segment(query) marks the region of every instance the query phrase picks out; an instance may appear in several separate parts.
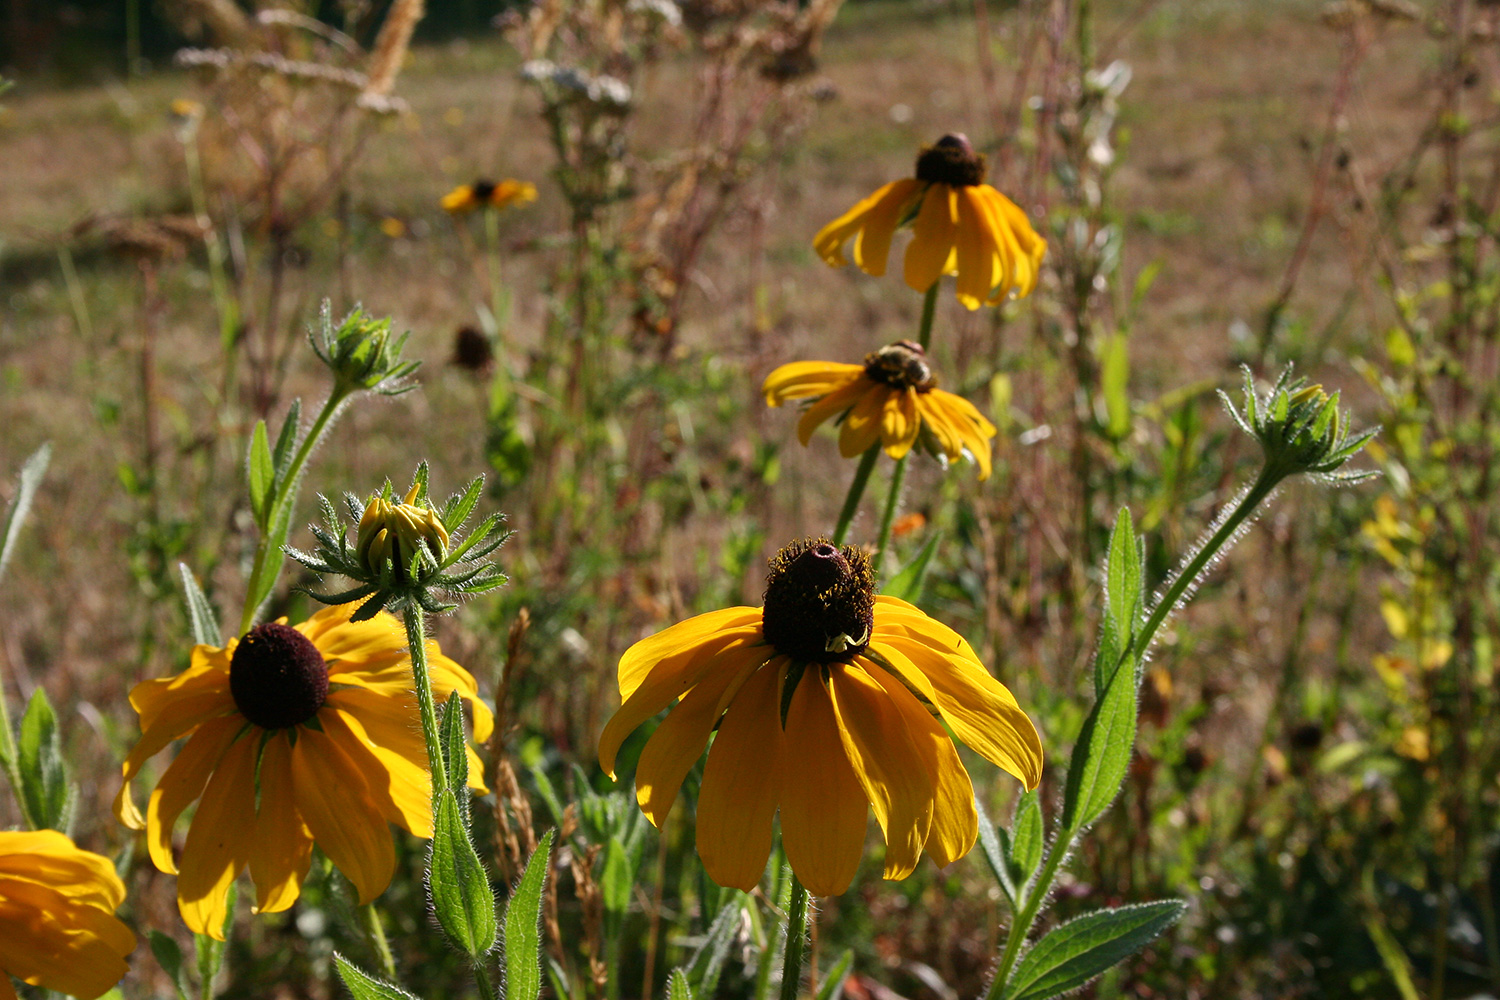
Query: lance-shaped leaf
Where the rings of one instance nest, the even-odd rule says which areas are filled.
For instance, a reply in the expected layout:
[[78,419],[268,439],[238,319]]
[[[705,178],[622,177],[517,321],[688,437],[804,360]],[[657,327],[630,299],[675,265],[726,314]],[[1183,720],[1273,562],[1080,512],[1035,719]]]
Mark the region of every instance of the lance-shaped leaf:
[[540,917],[545,880],[555,831],[550,830],[544,835],[533,854],[506,908],[504,946],[506,969],[505,1000],[537,1000],[542,985]]
[[1091,912],[1054,928],[1031,948],[1018,963],[1003,993],[1004,1000],[1048,1000],[1081,987],[1114,965],[1138,951],[1179,919],[1187,908],[1182,900],[1166,900]]

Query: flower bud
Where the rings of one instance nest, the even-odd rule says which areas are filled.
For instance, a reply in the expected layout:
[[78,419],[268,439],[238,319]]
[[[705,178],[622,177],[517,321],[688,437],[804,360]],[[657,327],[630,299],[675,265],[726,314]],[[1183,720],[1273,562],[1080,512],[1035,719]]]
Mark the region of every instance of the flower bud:
[[378,494],[369,501],[358,526],[355,550],[357,560],[373,579],[381,577],[389,564],[396,579],[405,579],[421,543],[425,543],[430,553],[440,564],[447,554],[449,534],[436,512],[432,508],[416,504],[418,487],[414,485],[402,503],[393,503]]
[[402,361],[401,356],[408,334],[392,339],[389,319],[373,319],[355,308],[335,329],[326,299],[320,317],[321,345],[313,338],[312,346],[319,357],[333,373],[337,391],[345,394],[361,389],[375,391],[385,395],[396,395],[412,387],[400,381],[416,369],[421,362]]
[[1343,482],[1366,478],[1370,474],[1339,472],[1340,468],[1362,448],[1375,432],[1373,428],[1350,436],[1348,422],[1338,411],[1339,393],[1330,395],[1319,385],[1291,379],[1290,370],[1284,371],[1269,394],[1263,397],[1256,394],[1250,373],[1247,368],[1243,409],[1238,408],[1221,392],[1231,414],[1241,428],[1260,441],[1269,467],[1274,469],[1278,477],[1303,473],[1319,475]]

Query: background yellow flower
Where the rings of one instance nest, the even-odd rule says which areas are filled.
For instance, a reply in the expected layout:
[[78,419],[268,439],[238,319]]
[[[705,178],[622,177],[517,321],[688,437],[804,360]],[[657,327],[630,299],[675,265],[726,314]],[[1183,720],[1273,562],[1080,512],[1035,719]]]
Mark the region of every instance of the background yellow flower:
[[90,1000],[109,990],[128,970],[126,959],[137,945],[134,933],[112,914],[127,895],[110,859],[77,848],[68,837],[51,829],[31,832],[0,832],[0,1000],[17,1000],[9,975],[26,983]]
[[[196,932],[222,938],[228,887],[247,865],[256,888],[255,913],[285,910],[298,898],[315,841],[356,887],[361,904],[368,902],[387,888],[396,860],[387,821],[420,836],[431,837],[431,785],[402,625],[385,612],[363,622],[349,622],[353,604],[325,608],[294,628],[279,622],[258,626],[224,648],[196,645],[189,669],[174,677],[143,682],[132,689],[131,702],[141,717],[142,737],[123,765],[125,781],[115,803],[116,815],[129,827],[146,830],[151,859],[161,871],[178,874],[178,903],[186,924]],[[476,740],[487,739],[494,723],[471,674],[428,643],[434,694],[441,700],[455,690],[470,704]],[[190,738],[157,783],[144,820],[131,798],[130,783],[148,759],[182,736]],[[200,800],[181,852],[180,871],[172,852],[172,830],[185,808]],[[470,785],[482,789],[481,769],[471,750]]]
[[482,207],[501,209],[535,200],[538,194],[533,183],[509,179],[498,182],[481,180],[455,188],[441,199],[441,207],[448,212],[456,214],[469,212]]

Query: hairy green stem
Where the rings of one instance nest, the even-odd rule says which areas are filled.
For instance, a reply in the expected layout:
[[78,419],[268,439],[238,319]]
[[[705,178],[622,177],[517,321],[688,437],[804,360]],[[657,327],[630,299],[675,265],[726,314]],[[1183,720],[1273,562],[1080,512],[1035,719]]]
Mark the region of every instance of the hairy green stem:
[[[301,472],[308,458],[349,394],[349,389],[336,385],[295,453],[279,492],[273,503],[266,523],[269,530],[278,523],[284,506],[295,502],[300,482]],[[256,596],[261,591],[263,578],[267,572],[279,573],[285,557],[281,551],[271,547],[271,534],[268,529],[259,540],[247,588],[245,605],[240,623],[239,635],[246,633],[254,623],[260,604]]]
[[985,1000],[998,1000],[1033,924],[1049,894],[1051,884],[1062,865],[1073,849],[1078,833],[1076,831],[1067,838],[1067,843],[1056,842],[1030,891],[1019,888],[1017,893],[1024,893],[1024,898],[1008,932],[1005,947],[994,977],[985,995]]
[[886,563],[887,550],[896,510],[899,505],[909,453],[897,461],[893,469],[886,502],[875,547],[875,557],[877,570]]
[[403,616],[412,666],[424,740],[428,758],[434,796],[439,790],[447,787],[446,767],[442,755],[438,737],[438,725],[427,660],[425,629],[425,613],[413,603],[407,603]]
[[785,956],[779,1000],[796,1000],[800,984],[806,933],[806,921],[809,897],[808,892],[793,871],[791,878],[791,897],[789,905]]
[[379,960],[382,973],[387,980],[394,982],[397,974],[394,957],[384,930],[380,915],[373,902],[360,907],[367,936]]
[[925,294],[921,318],[919,323],[918,342],[924,351],[929,347],[939,288],[941,280],[934,282]]
[[843,543],[853,519],[881,449],[881,445],[877,442],[864,453],[850,485],[832,537],[833,544],[839,545]]
[[476,982],[479,987],[482,1000],[496,1000],[497,994],[494,986],[484,962],[484,958],[481,956],[475,960],[473,967]]

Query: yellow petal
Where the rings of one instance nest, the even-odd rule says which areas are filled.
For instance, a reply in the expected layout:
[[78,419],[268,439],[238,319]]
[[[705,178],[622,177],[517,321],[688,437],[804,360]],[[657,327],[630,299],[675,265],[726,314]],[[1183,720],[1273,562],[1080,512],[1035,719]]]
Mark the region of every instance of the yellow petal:
[[759,626],[761,612],[759,608],[740,606],[711,612],[684,620],[635,643],[622,655],[618,670],[619,691],[622,699],[629,699],[650,675],[660,670],[667,672],[680,669],[696,655],[696,651],[704,641],[727,631]]
[[892,389],[888,393],[881,416],[881,438],[890,457],[898,460],[907,454],[917,438],[921,426],[917,402],[918,393],[912,388],[901,390]]
[[[703,753],[708,740],[730,702],[753,671],[762,667],[765,657],[758,656],[741,662],[737,669],[714,671],[683,697],[649,739],[641,754],[636,771],[637,800],[642,810],[655,826],[661,827],[687,773]],[[764,654],[769,655],[774,651],[766,649]],[[775,670],[774,665],[763,669]]]
[[[240,716],[230,716],[205,723],[184,746],[164,773],[150,797],[147,815],[147,843],[151,858],[159,870],[170,874],[178,872],[172,853],[173,830],[183,811],[202,794],[209,777],[219,765],[231,743],[249,724]],[[245,740],[254,743],[254,733],[246,733]]]
[[285,731],[271,734],[264,748],[258,776],[260,800],[255,822],[256,828],[248,862],[251,878],[256,888],[256,900],[252,913],[283,912],[295,902],[310,867],[313,839],[296,808],[291,769],[291,745]]
[[[843,243],[866,227],[870,214],[877,206],[884,205],[893,192],[907,191],[911,182],[909,178],[885,184],[839,217],[826,225],[814,236],[813,243],[816,252],[829,264],[836,267],[843,266],[848,263],[842,252]],[[873,266],[877,262],[875,252],[877,245],[863,247],[862,254],[865,261]],[[883,268],[885,258],[881,257],[877,263]]]
[[371,901],[388,886],[395,869],[394,847],[387,822],[376,807],[363,772],[330,736],[302,727],[292,754],[292,773],[297,807],[318,845],[355,886],[361,906]]
[[729,706],[707,760],[698,805],[696,843],[707,874],[719,885],[750,891],[760,882],[772,846],[773,820],[778,806],[783,742],[779,705],[781,670],[761,668],[745,682]]
[[938,440],[950,460],[957,461],[966,450],[980,468],[980,481],[987,479],[992,472],[990,439],[996,435],[996,429],[970,402],[962,397],[935,389],[919,395],[918,404],[923,418]]
[[135,935],[110,912],[89,906],[74,904],[46,885],[18,880],[0,879],[0,926],[6,929],[0,937],[0,979],[9,989],[8,972],[25,982],[90,1000],[99,996],[120,980],[129,969],[124,957],[135,949]]
[[798,422],[797,432],[800,443],[805,447],[809,442],[813,431],[826,420],[844,412],[864,398],[873,390],[875,384],[862,374],[853,381],[815,402],[804,411]]
[[[636,686],[601,733],[598,751],[601,767],[612,777],[619,748],[634,729],[682,696],[712,671],[736,669],[741,660],[773,655],[760,636],[759,609],[735,608],[690,619],[632,647],[621,661],[621,687],[625,688],[627,668]],[[636,652],[645,642],[669,654],[652,665]],[[753,613],[754,626],[738,625],[719,630],[699,619],[727,622],[743,621],[750,617],[745,612]],[[656,643],[665,633],[675,633],[673,643]]]
[[862,365],[817,361],[800,361],[781,365],[770,373],[763,383],[762,391],[768,406],[775,407],[788,400],[823,396],[844,386],[864,372]]
[[870,388],[854,405],[844,419],[839,441],[841,455],[847,458],[859,456],[880,440],[883,414],[886,402],[894,390],[887,386],[863,380]]
[[809,668],[794,691],[788,711],[786,730],[797,749],[783,756],[780,814],[783,843],[791,867],[811,895],[839,895],[848,889],[862,856],[869,810],[868,801],[844,750],[830,697],[816,668]]
[[974,311],[988,298],[996,276],[995,238],[986,213],[976,202],[969,187],[956,190],[957,223],[956,232],[957,271],[956,292],[959,301],[967,308]]
[[879,190],[883,193],[870,208],[855,239],[854,248],[854,262],[866,273],[872,276],[882,276],[885,272],[893,235],[919,189],[921,183],[912,177],[890,183]]
[[431,778],[425,750],[419,763],[372,740],[356,717],[326,705],[318,717],[326,735],[338,745],[365,776],[370,795],[385,819],[403,827],[419,837],[430,838],[432,834]]
[[913,238],[906,252],[904,267],[904,279],[908,286],[919,292],[926,292],[948,268],[948,263],[954,249],[956,222],[955,192],[949,185],[934,183],[928,187],[913,228]]
[[930,753],[935,777],[933,815],[930,829],[924,846],[938,866],[944,867],[967,854],[977,839],[978,825],[972,783],[947,732],[897,678],[878,666],[872,665],[867,671],[885,690],[887,695],[902,714],[911,735]]
[[125,888],[110,860],[98,854],[77,848],[67,836],[54,830],[0,832],[0,875],[33,880],[56,891],[71,903],[92,906],[112,912],[125,900]]
[[914,870],[931,827],[935,798],[936,773],[930,746],[912,736],[903,713],[879,683],[861,666],[836,664],[831,667],[829,691],[845,753],[880,824],[887,843],[885,878],[902,879]]
[[223,941],[227,896],[230,885],[248,861],[255,830],[255,766],[259,748],[259,731],[253,728],[225,751],[203,793],[184,844],[178,882],[178,905],[184,921],[193,932],[207,935]]

